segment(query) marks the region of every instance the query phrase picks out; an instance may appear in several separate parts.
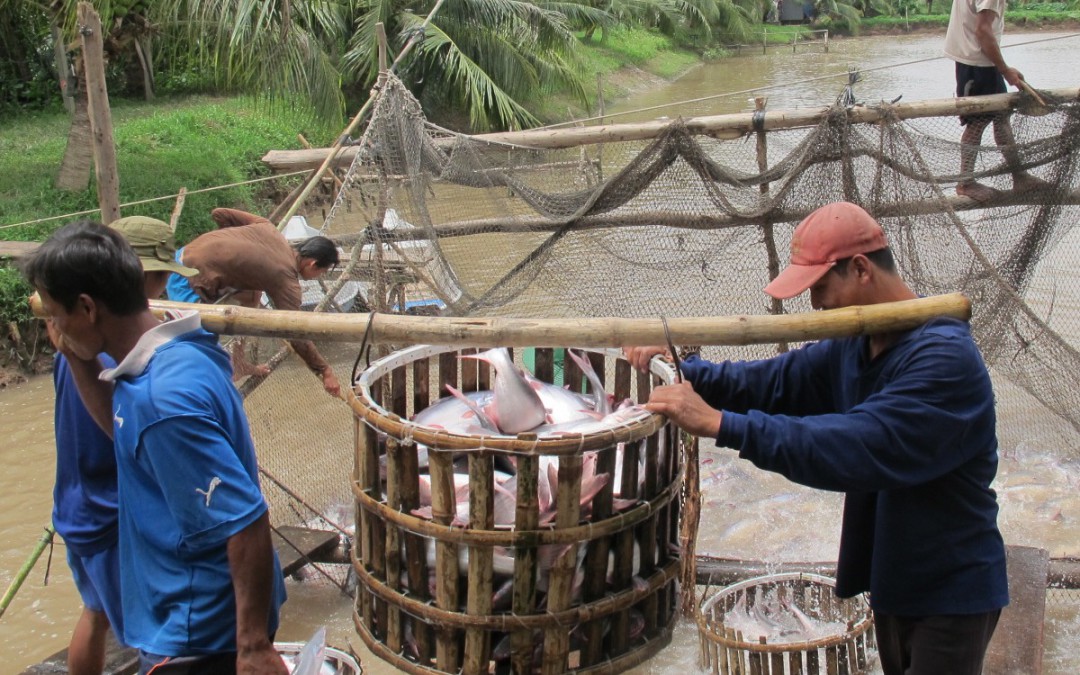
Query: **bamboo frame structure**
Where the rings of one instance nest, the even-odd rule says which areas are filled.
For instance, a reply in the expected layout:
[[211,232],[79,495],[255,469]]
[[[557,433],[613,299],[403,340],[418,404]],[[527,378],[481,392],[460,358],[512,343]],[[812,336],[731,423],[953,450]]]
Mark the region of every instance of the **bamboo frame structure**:
[[[474,141],[536,149],[556,149],[603,143],[654,139],[671,124],[667,119],[650,122],[492,133],[471,136]],[[907,103],[850,106],[846,111],[849,121],[860,123],[877,123],[885,120],[887,116],[903,120],[930,117],[984,114],[1020,108],[1032,98],[1027,92],[983,96],[937,99]],[[768,131],[809,127],[819,123],[834,110],[830,107],[810,107],[806,108],[765,112],[756,123],[757,113],[740,113],[686,118],[683,122],[690,133],[723,140],[740,138],[760,130]],[[274,172],[295,171],[319,166],[332,152],[329,148],[306,150],[273,150],[263,156],[262,161]],[[1042,92],[1046,97],[1056,100],[1075,100],[1080,98],[1080,88],[1062,88]],[[336,163],[346,166],[351,165],[359,148],[348,147],[336,155]]]
[[[353,619],[360,638],[377,655],[409,673],[487,673],[499,659],[507,659],[511,673],[616,673],[647,660],[668,643],[677,613],[676,587],[683,564],[676,551],[681,476],[681,437],[661,417],[647,413],[612,432],[545,437],[452,435],[408,422],[410,416],[429,405],[433,393],[451,384],[466,392],[490,389],[493,374],[486,364],[457,359],[472,348],[418,346],[386,356],[366,369],[346,398],[356,417],[356,448],[353,491],[359,516],[352,562],[360,580]],[[635,374],[617,350],[588,352],[598,373],[614,373],[613,392],[644,401],[655,384],[675,381],[672,365],[654,360],[651,374]],[[586,506],[580,502],[586,452],[596,452],[596,472],[614,476],[617,452],[632,470],[624,471],[618,495],[636,503],[615,508],[611,480]],[[513,526],[495,525],[495,461],[516,458],[517,496]],[[537,489],[540,458],[558,457],[557,504],[553,524],[541,525]],[[510,601],[495,607],[494,556],[496,551],[515,551]],[[452,523],[456,511],[453,457],[468,459],[468,526]],[[417,458],[420,446],[427,449],[432,517],[415,514],[420,476]],[[554,371],[553,350],[537,348],[535,375],[550,380]],[[573,391],[591,390],[579,368],[569,360],[564,366],[565,381]],[[609,550],[626,550],[624,557],[609,570]],[[576,630],[590,640],[583,647],[574,645]],[[500,641],[513,647],[496,655]],[[636,624],[628,619],[638,613],[645,619]]]
[[[592,348],[666,344],[665,333],[661,319],[635,318],[526,319],[469,317],[434,317],[388,314],[337,314],[255,309],[232,306],[153,301],[150,307],[160,315],[169,310],[196,310],[201,314],[203,328],[219,334],[361,343],[366,332],[370,343],[404,345],[424,344],[481,347],[564,347],[568,345]],[[910,329],[939,316],[970,320],[972,304],[963,294],[955,293],[903,301],[795,314],[673,318],[668,320],[672,341],[684,345],[740,345],[803,341]],[[30,300],[32,312],[40,318],[47,318],[36,293]]]

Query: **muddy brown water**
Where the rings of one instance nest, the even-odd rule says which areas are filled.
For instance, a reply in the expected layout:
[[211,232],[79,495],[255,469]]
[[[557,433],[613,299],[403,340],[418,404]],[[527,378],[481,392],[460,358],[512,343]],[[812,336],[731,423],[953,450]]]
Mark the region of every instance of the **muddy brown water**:
[[[764,93],[743,93],[673,109],[669,108],[617,118],[624,121],[752,110],[753,95],[767,95],[771,109],[828,104],[837,96],[849,65],[866,71],[855,92],[859,101],[891,100],[902,94],[905,101],[952,96],[952,62],[941,60],[871,71],[875,67],[921,60],[940,54],[941,35],[898,36],[833,41],[828,55],[813,47],[773,49],[767,57],[756,53],[697,68],[674,83],[607,106],[609,113],[769,85],[784,85]],[[834,559],[838,539],[839,497],[796,487],[779,477],[754,470],[724,451],[703,447],[702,468],[704,517],[698,552],[778,561]],[[0,392],[0,460],[5,468],[0,484],[0,586],[7,588],[49,521],[54,470],[51,379],[46,375]],[[1002,467],[996,484],[1002,504],[1000,523],[1009,543],[1046,547],[1055,556],[1080,556],[1080,500],[1075,496],[1080,479],[1076,460],[1062,454],[1053,437],[1002,435]],[[65,646],[81,606],[66,565],[62,543],[54,548],[47,586],[44,582],[46,551],[0,622],[0,673],[16,673]],[[279,640],[304,640],[319,626],[327,625],[331,644],[361,646],[351,622],[351,601],[327,583],[290,581]],[[1057,33],[1012,33],[1006,35],[1005,44],[1031,43],[1005,50],[1006,58],[1040,88],[1076,86],[1075,74],[1080,71],[1080,38]],[[1046,673],[1080,672],[1080,620],[1076,593],[1050,598],[1047,621]],[[1061,291],[1078,282],[1074,270],[1080,243],[1067,236],[1046,263],[1059,271],[1058,283],[1034,290],[1034,305],[1049,308],[1052,296],[1059,329],[1073,345],[1080,344],[1080,329],[1072,321],[1080,294]],[[672,645],[633,673],[697,672],[697,633],[692,623],[678,626]],[[365,671],[372,673],[396,672],[374,656],[365,655]],[[1002,423],[1032,413],[1022,404],[1001,409]],[[829,74],[835,77],[803,82]]]

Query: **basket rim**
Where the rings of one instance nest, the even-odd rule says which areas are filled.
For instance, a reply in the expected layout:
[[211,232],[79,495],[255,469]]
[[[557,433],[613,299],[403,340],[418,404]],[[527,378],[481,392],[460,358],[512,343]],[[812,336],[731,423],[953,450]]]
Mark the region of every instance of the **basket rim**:
[[[621,443],[637,441],[652,435],[669,423],[665,417],[656,413],[648,413],[613,428],[589,433],[571,433],[559,436],[541,436],[527,432],[516,435],[469,435],[452,433],[416,424],[399,416],[375,401],[370,391],[375,382],[388,375],[395,369],[425,358],[462,349],[457,346],[435,345],[416,345],[390,354],[372,363],[363,371],[351,390],[347,392],[347,402],[368,425],[401,441],[424,445],[431,451],[490,451],[526,454],[566,455],[602,449]],[[665,385],[676,381],[675,367],[655,357],[650,364],[650,373],[660,378]],[[623,359],[621,350],[610,348],[585,348],[569,347],[581,351],[603,354],[616,359]]]

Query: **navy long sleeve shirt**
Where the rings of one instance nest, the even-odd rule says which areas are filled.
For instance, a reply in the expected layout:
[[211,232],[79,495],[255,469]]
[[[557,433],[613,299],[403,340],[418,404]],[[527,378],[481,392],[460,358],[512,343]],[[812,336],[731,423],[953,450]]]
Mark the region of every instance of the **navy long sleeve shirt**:
[[901,335],[891,347],[870,361],[867,337],[826,340],[764,361],[712,363],[691,356],[684,364],[684,374],[705,401],[724,412],[717,443],[739,450],[741,457],[808,487],[846,492],[837,574],[837,594],[844,598],[869,590],[874,610],[904,616],[983,613],[1008,605],[1004,544],[997,526],[998,505],[991,486],[998,464],[994,399],[989,376],[966,323],[950,319],[938,319]]

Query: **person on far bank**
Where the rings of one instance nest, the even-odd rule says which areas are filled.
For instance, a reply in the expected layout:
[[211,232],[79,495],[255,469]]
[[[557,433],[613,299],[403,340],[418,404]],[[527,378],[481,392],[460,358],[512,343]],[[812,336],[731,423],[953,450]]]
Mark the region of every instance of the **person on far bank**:
[[[997,524],[998,507],[992,486],[998,463],[994,397],[988,372],[966,322],[939,317],[911,330],[823,340],[762,361],[712,363],[691,355],[682,364],[684,383],[654,388],[645,408],[664,415],[687,432],[712,439],[760,467],[808,487],[845,493],[835,591],[841,598],[869,592],[884,675],[978,675],[1002,608],[1008,604],[1005,546]],[[790,264],[764,291],[783,300],[809,291],[814,310],[915,299],[917,295],[899,276],[882,227],[858,205],[839,201],[816,210],[800,223],[792,236]],[[661,347],[626,348],[630,364],[644,372],[651,358],[668,351]]]
[[[229,357],[218,345],[216,337],[201,328],[198,312],[179,313],[162,323],[149,309],[140,259],[117,230],[81,220],[59,229],[37,249],[24,266],[24,275],[39,294],[46,315],[53,324],[87,410],[100,427],[112,430],[116,460],[119,549],[124,643],[139,650],[139,675],[231,675],[235,673],[284,675],[287,670],[272,643],[285,593],[281,570],[271,540],[267,506],[260,489],[255,452],[241,398],[232,383]],[[105,353],[118,365],[105,370],[96,355]]]
[[[313,281],[339,262],[338,249],[331,239],[320,236],[311,237],[295,246],[291,245],[270,221],[260,216],[235,209],[217,208],[210,213],[220,229],[202,234],[177,252],[175,261],[199,270],[199,275],[189,278],[173,274],[167,286],[169,300],[185,302],[216,302],[231,294],[242,306],[259,308],[261,295],[264,291],[277,310],[299,310],[302,299],[301,279]],[[290,340],[290,344],[307,366],[321,378],[324,389],[333,396],[339,396],[340,384],[329,364],[310,340]],[[249,374],[265,375],[270,372],[266,364],[252,365],[242,356],[242,345],[233,350],[233,367],[237,377]]]
[[[953,0],[943,53],[955,62],[957,97],[965,97],[1007,93],[1007,84],[1019,88],[1024,76],[1020,71],[1007,64],[999,46],[1003,31],[1006,0]],[[961,138],[961,155],[960,178],[956,187],[956,194],[978,201],[985,201],[1000,196],[1000,191],[976,181],[974,174],[979,150],[986,127],[992,124],[995,142],[1000,148],[1013,177],[1014,190],[1021,191],[1045,188],[1047,184],[1022,168],[1007,110],[997,113],[961,116],[960,123],[966,127]]]
[[[55,528],[65,542],[69,567],[83,603],[68,649],[67,671],[72,675],[101,675],[105,666],[107,630],[111,627],[118,640],[123,642],[123,627],[118,540],[117,467],[112,437],[98,426],[82,402],[73,373],[64,354],[65,346],[62,337],[51,322],[46,322],[49,336],[57,350],[53,372],[55,391],[54,425],[57,456],[52,519]],[[120,219],[110,224],[134,249],[142,266],[144,295],[149,299],[161,297],[170,272],[192,277],[197,271],[174,263],[175,246],[171,229],[167,223],[147,217],[134,216]],[[117,365],[105,354],[99,354],[102,365],[108,369]]]

